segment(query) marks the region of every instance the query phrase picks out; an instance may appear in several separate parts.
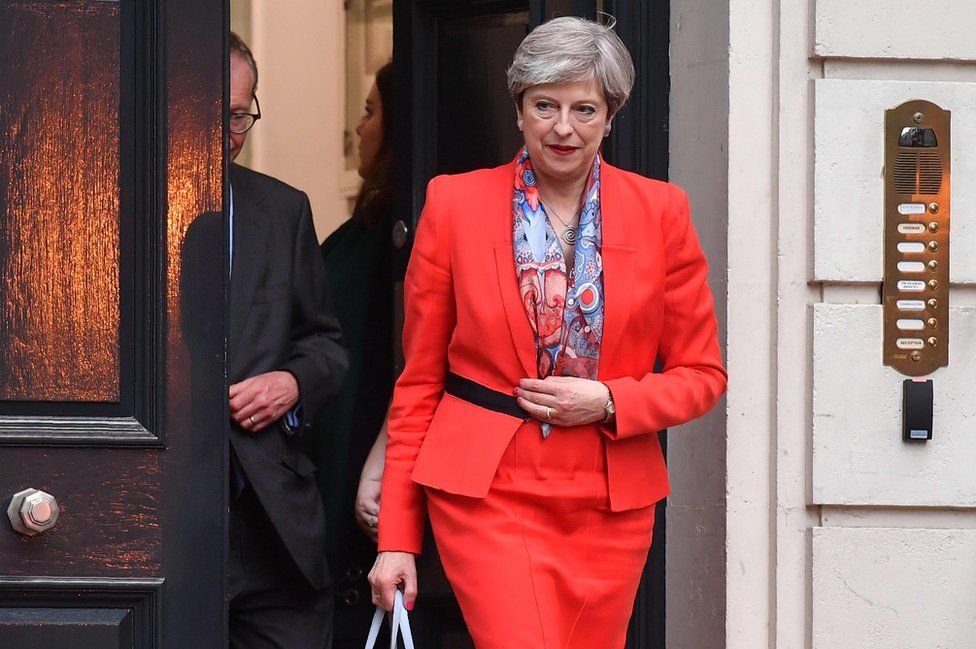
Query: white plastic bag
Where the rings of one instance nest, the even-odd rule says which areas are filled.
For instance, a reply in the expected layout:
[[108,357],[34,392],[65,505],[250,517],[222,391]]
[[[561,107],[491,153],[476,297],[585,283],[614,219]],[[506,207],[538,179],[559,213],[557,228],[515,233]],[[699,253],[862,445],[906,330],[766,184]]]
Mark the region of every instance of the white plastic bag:
[[[393,610],[389,615],[391,619],[391,636],[390,649],[397,649],[397,638],[402,635],[405,649],[414,649],[414,644],[408,618],[408,613],[405,607],[402,591],[396,590]],[[383,620],[387,615],[383,608],[377,607],[373,617],[371,626],[366,643],[365,649],[374,649]]]

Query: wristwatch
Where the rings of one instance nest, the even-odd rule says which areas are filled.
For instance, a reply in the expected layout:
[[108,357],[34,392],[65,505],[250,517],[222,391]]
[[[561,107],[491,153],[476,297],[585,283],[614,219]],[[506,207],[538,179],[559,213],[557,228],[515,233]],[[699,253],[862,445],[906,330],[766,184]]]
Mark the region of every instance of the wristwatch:
[[607,402],[604,408],[605,417],[602,421],[603,424],[609,424],[613,422],[615,418],[615,406],[612,398],[612,394],[608,394]]

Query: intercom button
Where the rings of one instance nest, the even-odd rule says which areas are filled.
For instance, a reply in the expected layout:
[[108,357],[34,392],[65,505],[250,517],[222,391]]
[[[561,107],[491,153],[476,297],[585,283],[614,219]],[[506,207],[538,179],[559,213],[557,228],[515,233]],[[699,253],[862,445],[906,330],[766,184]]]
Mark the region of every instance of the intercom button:
[[920,319],[897,319],[896,325],[898,329],[909,331],[919,331],[925,329],[925,322]]
[[924,223],[914,223],[910,222],[908,223],[900,223],[897,227],[899,233],[904,234],[923,234],[926,228]]
[[924,311],[926,306],[924,301],[920,300],[910,300],[904,299],[902,300],[897,300],[896,307],[902,311]]
[[912,350],[924,348],[924,341],[919,338],[899,338],[896,342],[897,348],[904,350]]
[[926,286],[925,282],[920,280],[901,280],[897,282],[897,289],[902,292],[923,292]]

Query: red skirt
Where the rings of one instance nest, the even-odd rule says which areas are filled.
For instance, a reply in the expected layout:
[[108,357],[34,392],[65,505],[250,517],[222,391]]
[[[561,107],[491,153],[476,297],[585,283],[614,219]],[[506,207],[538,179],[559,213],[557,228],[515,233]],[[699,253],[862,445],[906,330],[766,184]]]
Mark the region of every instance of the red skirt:
[[477,649],[623,649],[637,589],[651,542],[655,508],[610,512],[604,435],[596,427],[554,428],[548,439],[542,439],[538,423],[530,422],[520,427],[502,459],[488,496],[481,500],[427,488],[428,509],[440,557]]

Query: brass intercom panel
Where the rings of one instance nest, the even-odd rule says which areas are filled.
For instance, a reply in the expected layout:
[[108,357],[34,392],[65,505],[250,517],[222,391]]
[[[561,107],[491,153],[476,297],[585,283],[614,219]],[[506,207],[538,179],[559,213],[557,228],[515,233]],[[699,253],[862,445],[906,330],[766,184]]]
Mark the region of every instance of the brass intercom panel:
[[949,323],[948,319],[949,291],[950,175],[951,157],[950,112],[928,101],[914,99],[886,112],[885,131],[885,228],[883,296],[884,318],[884,363],[909,376],[925,375],[948,364]]

